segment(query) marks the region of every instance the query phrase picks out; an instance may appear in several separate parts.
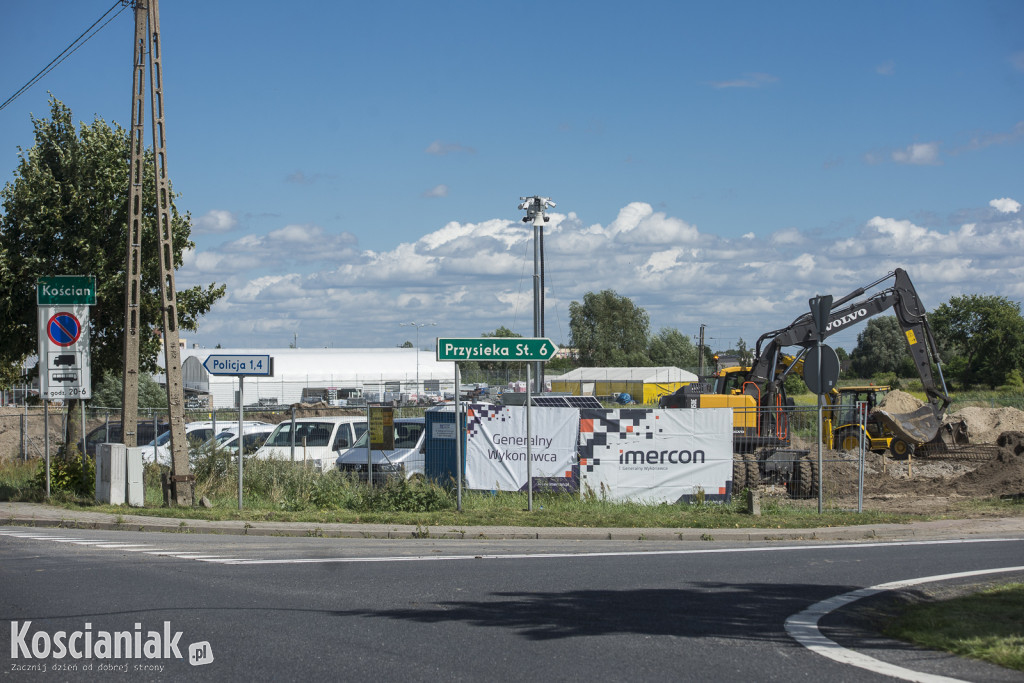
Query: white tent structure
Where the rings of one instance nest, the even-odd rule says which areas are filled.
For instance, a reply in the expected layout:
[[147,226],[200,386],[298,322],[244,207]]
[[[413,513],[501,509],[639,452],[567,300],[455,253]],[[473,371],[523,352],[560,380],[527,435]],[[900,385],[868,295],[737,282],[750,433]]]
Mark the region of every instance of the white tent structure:
[[610,395],[627,393],[638,402],[648,404],[656,404],[660,396],[670,393],[685,385],[698,380],[697,374],[672,366],[661,366],[659,367],[591,367],[577,368],[562,375],[549,377],[553,391],[566,392],[576,395]]
[[402,394],[414,394],[452,391],[454,384],[454,363],[435,361],[435,353],[411,348],[235,349],[185,348],[181,350],[183,385],[187,395],[210,394],[213,408],[237,407],[239,380],[235,376],[211,375],[202,364],[211,355],[267,355],[273,358],[274,373],[272,377],[246,377],[244,381],[244,404],[288,404],[304,401],[331,400],[362,396],[376,400],[388,400]]

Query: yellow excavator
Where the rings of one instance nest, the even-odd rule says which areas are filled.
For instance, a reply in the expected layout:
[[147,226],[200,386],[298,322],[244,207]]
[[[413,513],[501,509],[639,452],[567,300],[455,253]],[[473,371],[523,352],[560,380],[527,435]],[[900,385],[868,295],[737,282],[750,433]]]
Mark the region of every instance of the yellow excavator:
[[[817,462],[810,462],[808,451],[790,448],[789,418],[794,408],[793,400],[785,395],[784,381],[793,372],[802,373],[804,357],[822,340],[892,308],[907,341],[927,398],[925,405],[913,413],[895,414],[878,407],[870,411],[870,420],[889,443],[884,447],[911,450],[920,444],[956,442],[963,432],[943,425],[943,417],[950,402],[936,345],[927,320],[926,311],[905,270],[897,269],[884,277],[833,302],[823,330],[818,330],[810,312],[804,314],[785,327],[764,334],[757,340],[752,366],[723,368],[713,375],[710,382],[694,383],[661,398],[660,407],[728,407],[734,410],[734,491],[747,482],[759,482],[762,475],[776,473],[798,484],[801,493],[809,493]],[[833,422],[833,433],[826,437],[830,443],[839,435],[850,440],[850,430]],[[891,278],[892,284],[872,294],[868,293]],[[796,353],[782,353],[788,347],[796,347]]]

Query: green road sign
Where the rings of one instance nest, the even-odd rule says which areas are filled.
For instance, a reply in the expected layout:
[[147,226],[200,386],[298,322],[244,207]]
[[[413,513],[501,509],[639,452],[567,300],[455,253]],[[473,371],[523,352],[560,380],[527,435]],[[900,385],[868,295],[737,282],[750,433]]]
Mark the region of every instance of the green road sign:
[[96,305],[96,281],[94,276],[54,276],[37,278],[37,306],[82,305]]
[[513,362],[548,361],[553,357],[558,347],[548,338],[494,337],[478,338],[437,338],[436,359],[440,361],[498,361]]

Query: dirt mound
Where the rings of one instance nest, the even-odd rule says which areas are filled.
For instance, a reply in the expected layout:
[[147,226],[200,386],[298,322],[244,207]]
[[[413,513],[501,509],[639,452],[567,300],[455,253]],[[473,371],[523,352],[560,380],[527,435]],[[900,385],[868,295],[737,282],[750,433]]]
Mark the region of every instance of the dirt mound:
[[954,482],[955,491],[960,495],[979,497],[985,496],[1024,493],[1024,432],[1017,431],[1002,433],[996,441],[999,451],[995,458],[982,464],[973,471],[965,474]]
[[901,414],[910,413],[922,407],[924,403],[912,395],[897,389],[893,389],[886,394],[878,405],[878,407],[883,409],[890,414]]
[[968,438],[971,444],[994,444],[1003,432],[1024,432],[1024,411],[1013,407],[990,408],[974,407],[967,407],[948,415],[944,421],[948,423],[962,421],[966,424]]

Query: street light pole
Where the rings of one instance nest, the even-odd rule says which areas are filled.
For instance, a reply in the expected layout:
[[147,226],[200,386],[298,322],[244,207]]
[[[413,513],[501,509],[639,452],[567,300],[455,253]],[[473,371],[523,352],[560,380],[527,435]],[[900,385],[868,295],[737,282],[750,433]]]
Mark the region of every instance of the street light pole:
[[[521,221],[533,224],[534,254],[534,326],[533,333],[535,338],[544,336],[543,285],[541,272],[542,254],[542,236],[543,224],[549,222],[550,218],[545,213],[546,209],[555,207],[556,203],[547,197],[533,196],[529,197],[520,197],[521,202],[518,207],[528,213]],[[544,380],[544,364],[541,360],[535,363],[534,380],[537,394],[542,393]]]
[[436,322],[421,323],[413,322],[407,323],[400,323],[400,326],[411,326],[415,328],[416,332],[416,386],[417,404],[420,399],[419,364],[419,347],[418,336],[420,328],[428,326],[437,326]]

